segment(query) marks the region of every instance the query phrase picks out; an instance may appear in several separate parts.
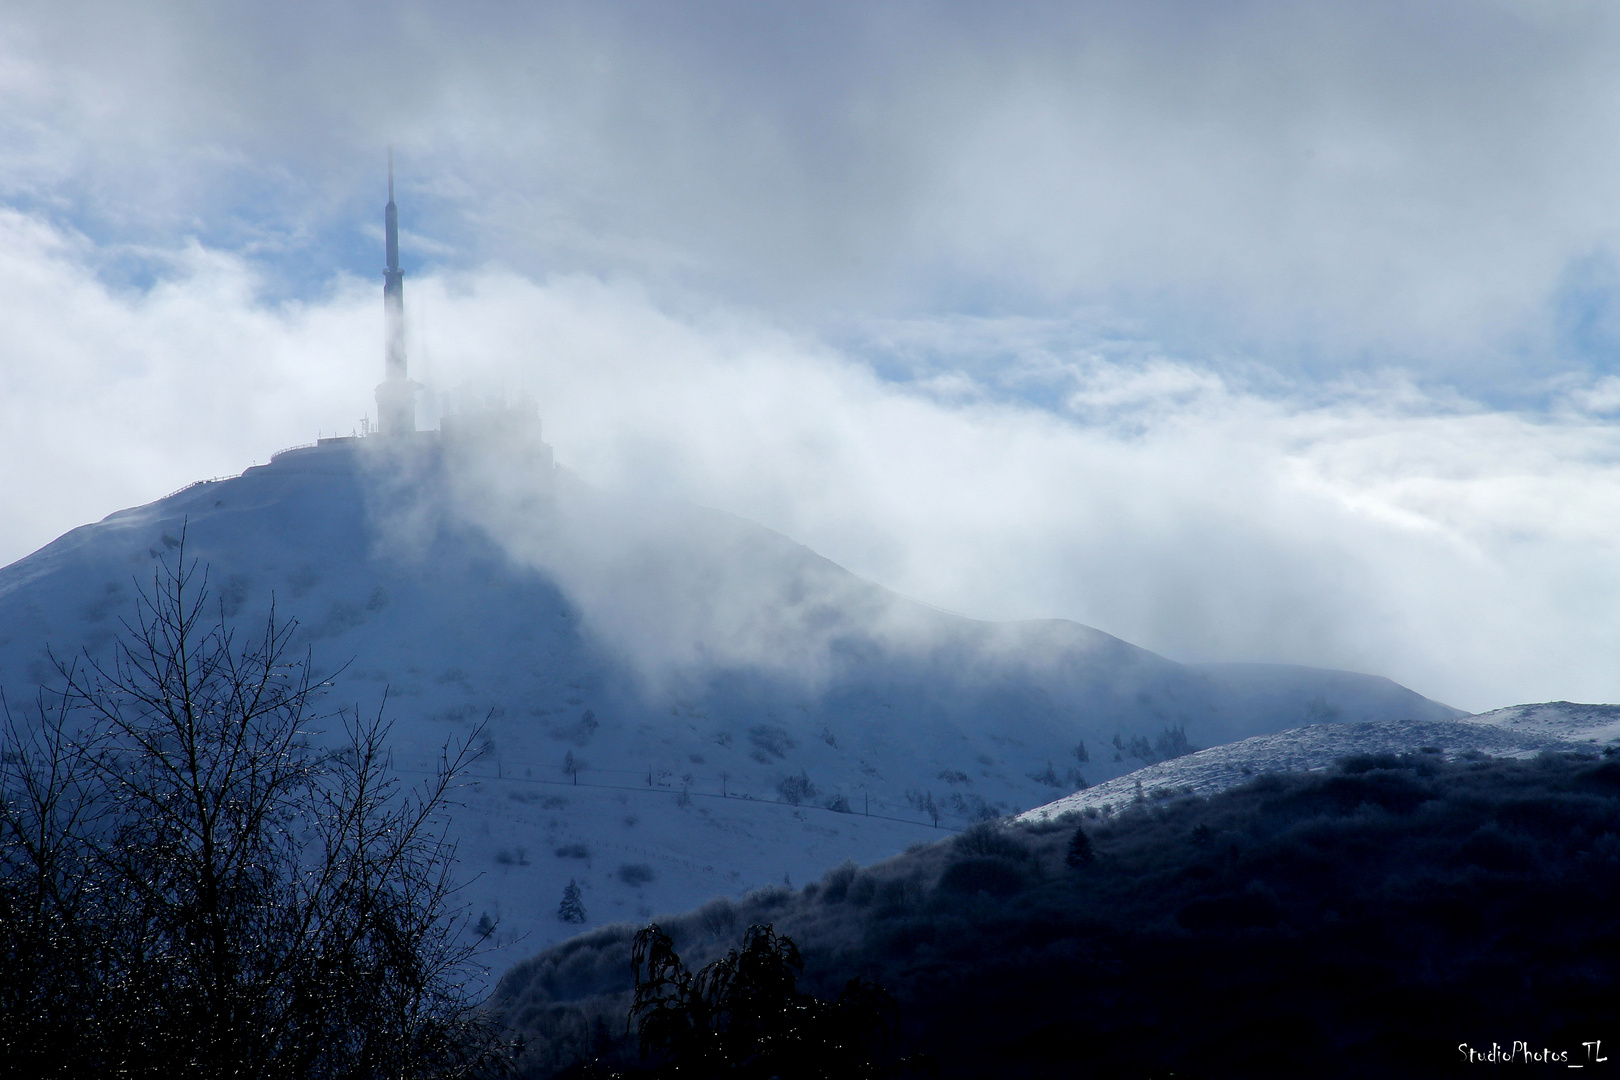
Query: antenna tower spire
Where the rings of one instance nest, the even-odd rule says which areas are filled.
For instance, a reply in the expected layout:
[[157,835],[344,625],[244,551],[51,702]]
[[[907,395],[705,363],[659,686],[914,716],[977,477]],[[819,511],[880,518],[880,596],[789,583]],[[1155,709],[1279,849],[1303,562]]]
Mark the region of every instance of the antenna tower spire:
[[389,197],[385,209],[385,266],[384,301],[385,329],[385,380],[376,389],[380,432],[384,435],[409,434],[415,432],[415,394],[420,385],[408,379],[403,324],[403,274],[399,267],[397,210],[394,197],[393,154],[390,146],[388,153],[388,179]]

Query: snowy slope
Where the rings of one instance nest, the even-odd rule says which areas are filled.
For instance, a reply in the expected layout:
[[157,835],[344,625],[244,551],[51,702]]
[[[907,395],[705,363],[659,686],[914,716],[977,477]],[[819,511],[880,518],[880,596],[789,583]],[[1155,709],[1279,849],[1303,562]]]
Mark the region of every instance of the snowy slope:
[[1516,706],[1447,721],[1408,720],[1318,725],[1250,738],[1148,766],[1026,812],[1019,818],[1034,821],[1090,810],[1111,813],[1160,798],[1186,794],[1209,796],[1265,772],[1322,769],[1341,757],[1359,754],[1436,754],[1449,759],[1474,752],[1497,757],[1526,757],[1545,751],[1588,750],[1620,744],[1620,706],[1555,702]]
[[[345,439],[284,453],[236,478],[208,482],[73,531],[0,572],[0,686],[15,703],[55,677],[44,650],[108,650],[140,587],[185,535],[185,553],[207,565],[211,587],[234,618],[295,617],[323,673],[337,672],[331,703],[375,711],[386,690],[396,764],[425,771],[447,739],[463,739],[485,721],[485,751],[455,819],[467,904],[499,921],[495,968],[578,931],[555,917],[565,883],[580,882],[591,925],[675,909],[786,878],[801,883],[846,858],[868,863],[937,834],[930,803],[944,828],[1045,803],[1083,777],[1094,784],[1130,770],[1176,725],[1194,745],[1211,745],[1318,721],[1439,723],[1459,714],[1381,678],[1283,666],[1178,664],[1087,627],[1057,620],[994,625],[945,614],[868,583],[784,537],[732,516],[688,506],[607,497],[547,468],[473,468],[425,434],[410,444]],[[1089,762],[1071,753],[1084,740]]]

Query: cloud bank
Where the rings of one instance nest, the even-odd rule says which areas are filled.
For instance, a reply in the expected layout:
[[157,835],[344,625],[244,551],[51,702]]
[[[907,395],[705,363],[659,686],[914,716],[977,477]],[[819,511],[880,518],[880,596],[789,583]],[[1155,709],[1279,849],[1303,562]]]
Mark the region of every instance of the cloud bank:
[[[1491,410],[1393,378],[1255,389],[1138,345],[1077,354],[1047,348],[1060,328],[1040,326],[888,326],[888,334],[1020,343],[982,379],[968,362],[887,380],[860,358],[735,307],[669,311],[640,288],[577,275],[538,282],[507,273],[414,281],[419,351],[431,355],[440,382],[533,392],[560,460],[590,484],[724,509],[771,526],[862,575],[937,606],[982,618],[1070,617],[1176,658],[1278,660],[1376,671],[1465,708],[1542,698],[1615,698],[1620,687],[1612,657],[1620,643],[1620,439],[1608,417],[1620,404],[1612,377],[1570,386],[1555,409],[1531,414]],[[278,448],[270,437],[290,415],[303,431],[342,423],[343,409],[309,407],[300,384],[369,351],[377,315],[368,297],[342,290],[325,304],[267,308],[231,290],[242,269],[201,253],[188,275],[157,292],[114,297],[59,259],[59,280],[40,286],[40,324],[31,338],[42,355],[96,357],[98,345],[141,342],[120,381],[68,401],[33,392],[4,426],[7,456],[23,461],[74,425],[98,430],[83,467],[106,487],[62,490],[27,472],[7,473],[5,506],[31,508],[44,525],[159,476],[176,488],[213,462],[222,474]],[[331,396],[350,411],[365,389],[333,374]],[[7,517],[13,551],[33,541],[16,511]],[[145,456],[90,456],[91,449],[125,442]],[[1056,406],[1031,404],[1023,387],[1033,381]],[[129,399],[171,403],[132,412]]]
[[[654,308],[640,292],[577,277],[541,287],[505,277],[483,280],[463,296],[468,371],[483,357],[525,357],[481,371],[482,378],[529,376],[561,457],[592,482],[724,507],[780,530],[861,574],[933,604],[983,618],[1070,617],[1181,659],[1279,660],[1377,671],[1466,708],[1524,696],[1614,697],[1620,575],[1614,528],[1620,523],[1620,437],[1608,419],[1610,381],[1572,389],[1555,411],[1506,414],[1388,379],[1255,393],[1188,364],[1157,355],[1053,357],[1034,346],[1023,360],[1047,382],[1068,380],[1061,408],[1040,409],[959,369],[896,385],[846,355],[740,316],[681,319]],[[498,311],[525,313],[502,326]],[[979,330],[1002,342],[1020,335]]]
[[0,476],[0,561],[18,557],[75,524],[357,424],[381,367],[378,279],[382,147],[394,142],[400,161],[413,373],[445,392],[465,383],[534,393],[559,457],[589,482],[692,500],[760,521],[903,593],[978,617],[1072,617],[1176,658],[1286,660],[1380,672],[1453,704],[1479,708],[1550,698],[1620,699],[1614,414],[1620,411],[1620,159],[1610,138],[1620,20],[1606,5],[1164,3],[1134,4],[669,4],[423,5],[9,5],[0,19]]
[[294,292],[324,287],[332,262],[371,275],[379,164],[386,141],[399,148],[410,255],[473,269],[493,262],[532,276],[581,270],[765,306],[817,327],[835,316],[955,311],[1043,314],[1087,308],[1197,358],[1251,356],[1292,371],[1399,366],[1470,384],[1476,394],[1527,392],[1550,370],[1607,362],[1620,336],[1612,316],[1620,163],[1610,132],[1620,17],[1607,5],[1526,3],[1318,4],[1160,0],[1146,3],[782,3],[466,5],[453,16],[428,3],[236,5],[12,5],[0,20],[0,150],[6,158],[0,197],[66,221],[101,241],[166,248],[187,234],[261,260]]

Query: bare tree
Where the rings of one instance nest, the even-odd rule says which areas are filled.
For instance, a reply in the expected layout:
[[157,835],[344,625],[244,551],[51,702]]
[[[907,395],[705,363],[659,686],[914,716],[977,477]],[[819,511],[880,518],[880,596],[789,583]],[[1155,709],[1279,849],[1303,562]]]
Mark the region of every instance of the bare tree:
[[907,800],[913,807],[929,816],[933,824],[937,828],[942,809],[941,805],[934,799],[931,790],[926,792],[916,791],[907,791],[906,796]]
[[431,780],[417,788],[404,787],[390,764],[384,716],[317,709],[328,683],[313,681],[310,656],[292,649],[296,622],[278,622],[273,609],[259,630],[240,645],[220,606],[210,619],[205,574],[180,547],[176,564],[159,567],[109,661],[59,662],[60,684],[20,719],[7,710],[0,770],[0,968],[0,1056],[41,1077],[103,1070],[129,1076],[410,1077],[466,1075],[499,1061],[501,1049],[464,990],[473,948],[454,907],[445,816],[456,775],[471,761],[476,734],[457,750],[445,749]]

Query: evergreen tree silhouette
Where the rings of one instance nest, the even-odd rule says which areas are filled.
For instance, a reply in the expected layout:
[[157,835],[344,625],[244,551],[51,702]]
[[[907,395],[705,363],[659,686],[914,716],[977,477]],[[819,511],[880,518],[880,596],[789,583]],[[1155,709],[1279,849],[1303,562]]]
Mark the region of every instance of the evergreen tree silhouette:
[[782,1080],[878,1080],[894,1077],[905,1062],[891,1062],[891,1044],[898,1030],[898,1012],[893,996],[876,984],[857,977],[849,980],[835,999],[819,999],[796,986],[804,964],[794,943],[767,924],[750,926],[739,949],[693,973],[681,962],[670,937],[654,923],[637,932],[632,953],[636,987],[630,1018],[638,1026],[640,1054],[653,1067],[637,1075],[663,1080],[691,1077],[775,1078]]
[[576,924],[583,924],[586,920],[586,912],[582,900],[581,891],[575,880],[571,878],[564,890],[558,911],[558,918],[565,923]]
[[1067,849],[1065,861],[1069,867],[1075,868],[1091,863],[1095,860],[1095,855],[1089,838],[1082,828],[1077,827]]

